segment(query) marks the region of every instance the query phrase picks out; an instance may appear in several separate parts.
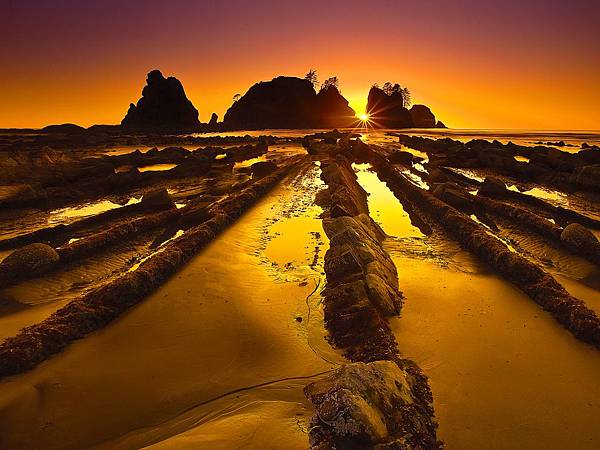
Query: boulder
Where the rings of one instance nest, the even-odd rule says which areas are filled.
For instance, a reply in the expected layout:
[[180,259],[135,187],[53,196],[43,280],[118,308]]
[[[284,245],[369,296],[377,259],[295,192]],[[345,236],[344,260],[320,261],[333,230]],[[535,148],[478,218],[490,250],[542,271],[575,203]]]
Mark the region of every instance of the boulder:
[[600,164],[600,148],[596,146],[591,146],[587,148],[583,148],[575,156],[579,165],[585,166],[588,165],[596,165]]
[[145,192],[142,198],[141,205],[146,208],[153,209],[165,209],[175,207],[175,205],[168,191],[164,188],[159,188],[149,191]]
[[432,422],[428,408],[423,406],[414,396],[414,378],[392,361],[374,361],[376,362],[347,364],[335,370],[322,379],[305,387],[304,394],[314,404],[316,412],[311,422],[309,437],[311,449],[367,449],[372,448],[419,449],[437,448],[435,436],[435,426]]
[[489,177],[489,176],[485,178],[478,191],[478,195],[493,197],[502,196],[507,190],[505,183],[498,179],[494,177]]
[[578,168],[573,174],[573,181],[577,184],[587,188],[600,188],[600,164],[595,165],[588,165]]
[[434,128],[436,125],[436,120],[434,115],[428,107],[424,105],[416,104],[410,108],[409,112],[413,122],[414,127],[419,128]]
[[48,245],[41,243],[34,243],[14,251],[0,263],[0,273],[10,274],[19,277],[22,273],[37,275],[45,272],[56,266],[59,262],[60,258],[56,250]]
[[435,126],[435,128],[447,128],[445,124],[442,121],[438,120]]
[[428,180],[429,183],[444,183],[448,181],[448,176],[442,170],[437,167],[433,166],[435,167],[430,167],[429,171]]
[[388,158],[389,162],[393,164],[399,164],[407,166],[411,166],[414,156],[410,153],[402,150],[398,150],[390,154]]
[[472,200],[470,194],[450,183],[437,184],[433,189],[433,195],[450,205],[464,212],[472,213]]
[[276,171],[278,167],[274,162],[270,161],[260,161],[251,165],[250,170],[251,174],[253,178],[259,177],[263,177],[272,173]]
[[123,127],[144,129],[151,128],[174,130],[196,130],[200,124],[197,110],[186,96],[184,89],[180,81],[173,77],[165,78],[159,70],[152,70],[147,77],[147,83],[142,92],[142,96],[135,105],[131,104],[125,117],[121,123]]
[[167,161],[179,161],[184,159],[192,153],[186,148],[170,146],[172,147],[167,147],[158,152],[157,151],[157,155]]
[[561,240],[570,247],[574,249],[585,253],[593,249],[600,250],[600,243],[594,234],[587,228],[577,223],[571,223],[564,228],[560,236]]

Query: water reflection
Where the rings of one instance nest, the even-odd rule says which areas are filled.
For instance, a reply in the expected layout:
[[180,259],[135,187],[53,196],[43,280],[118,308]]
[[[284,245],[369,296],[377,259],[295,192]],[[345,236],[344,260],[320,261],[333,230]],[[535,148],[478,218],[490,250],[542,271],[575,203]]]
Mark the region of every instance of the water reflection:
[[135,204],[141,202],[141,197],[138,198],[132,197],[124,205],[118,204],[108,200],[104,200],[89,204],[75,207],[69,207],[56,210],[49,212],[48,224],[56,224],[63,223],[64,219],[78,218],[95,215],[114,209]]
[[156,164],[145,166],[140,167],[137,169],[141,172],[152,171],[165,171],[170,170],[177,166],[177,164],[169,164],[166,163],[162,164]]
[[370,164],[352,164],[357,174],[359,184],[370,194],[368,199],[370,214],[377,223],[379,223],[387,234],[399,238],[421,238],[426,236],[417,227],[412,224],[408,214],[389,188],[378,177],[374,172],[370,170]]

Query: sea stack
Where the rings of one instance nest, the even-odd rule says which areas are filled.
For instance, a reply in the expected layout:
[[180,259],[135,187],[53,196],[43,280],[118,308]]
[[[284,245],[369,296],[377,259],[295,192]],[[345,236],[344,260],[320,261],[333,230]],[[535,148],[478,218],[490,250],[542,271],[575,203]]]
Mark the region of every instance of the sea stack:
[[428,107],[424,105],[416,104],[410,108],[409,112],[413,123],[413,127],[418,128],[434,128],[436,125],[436,119],[434,115]]
[[379,128],[409,128],[413,127],[413,121],[410,112],[405,106],[404,99],[400,91],[395,91],[388,94],[382,89],[374,85],[369,91],[366,110],[371,122],[375,126]]
[[131,104],[125,117],[120,124],[124,127],[143,129],[163,129],[177,131],[184,131],[197,129],[200,125],[198,111],[186,96],[183,86],[177,78],[173,77],[165,78],[159,70],[153,70],[147,74],[146,86],[142,89],[142,96],[135,105]]
[[293,77],[279,76],[270,81],[256,83],[238,100],[229,108],[224,117],[224,124],[227,129],[245,129],[320,128],[350,126],[355,119],[354,110],[348,106],[348,101],[340,94],[338,89],[334,86],[323,89],[317,95],[311,82],[305,79]]
[[316,114],[316,121],[315,126],[319,128],[338,128],[347,127],[355,125],[356,119],[355,111],[349,106],[349,102],[342,96],[338,88],[332,84],[320,90],[316,97],[316,104],[315,108]]
[[375,85],[369,91],[367,102],[367,112],[372,125],[379,128],[423,128],[446,127],[440,122],[436,122],[435,116],[427,106],[419,104],[415,104],[408,110],[407,105],[408,102],[403,95],[403,91],[398,84],[391,86],[391,83],[385,83],[391,87],[382,89]]

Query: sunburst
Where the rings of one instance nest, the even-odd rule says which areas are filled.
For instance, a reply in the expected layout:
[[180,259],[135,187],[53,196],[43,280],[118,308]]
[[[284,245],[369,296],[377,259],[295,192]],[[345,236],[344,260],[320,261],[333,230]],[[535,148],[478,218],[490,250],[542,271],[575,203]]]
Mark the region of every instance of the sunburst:
[[356,115],[356,117],[358,121],[358,127],[363,128],[367,128],[371,125],[370,114],[366,113],[360,113]]

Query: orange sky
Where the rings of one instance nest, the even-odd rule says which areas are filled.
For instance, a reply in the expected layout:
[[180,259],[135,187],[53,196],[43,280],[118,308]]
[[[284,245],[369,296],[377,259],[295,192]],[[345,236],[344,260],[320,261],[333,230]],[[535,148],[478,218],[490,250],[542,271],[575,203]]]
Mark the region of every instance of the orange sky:
[[52,123],[74,122],[86,126],[97,123],[119,123],[130,103],[138,100],[148,71],[155,68],[180,79],[204,122],[215,111],[222,117],[235,93],[244,93],[255,81],[268,80],[279,74],[303,76],[310,67],[317,69],[320,79],[337,74],[342,92],[356,110],[364,109],[368,89],[374,82],[396,81],[412,90],[414,102],[428,104],[439,119],[454,128],[600,129],[600,63],[596,30],[600,19],[600,2],[570,1],[506,1],[501,5],[476,1],[446,2],[433,0],[422,6],[403,1],[345,2],[236,1],[210,2],[147,0],[143,1],[0,0],[0,28],[4,37],[0,42],[0,127],[39,127]]

